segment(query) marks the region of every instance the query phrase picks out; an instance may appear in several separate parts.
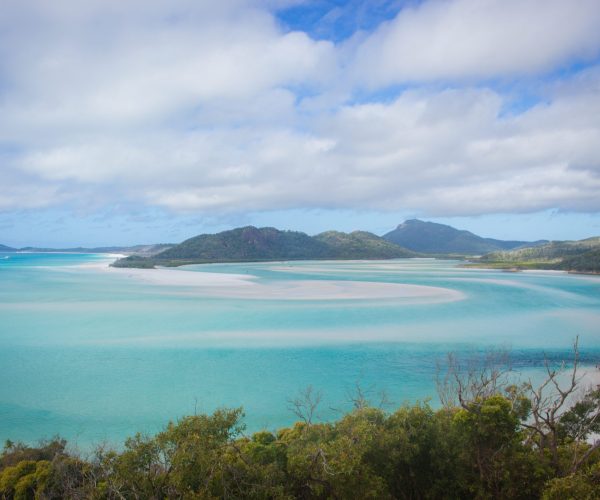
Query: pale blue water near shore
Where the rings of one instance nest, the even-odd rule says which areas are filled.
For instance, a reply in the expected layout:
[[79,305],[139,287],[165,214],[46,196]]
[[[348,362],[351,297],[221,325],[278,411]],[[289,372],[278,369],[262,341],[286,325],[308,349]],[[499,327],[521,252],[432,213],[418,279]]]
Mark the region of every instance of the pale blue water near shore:
[[[567,357],[572,339],[579,334],[584,362],[594,364],[600,360],[600,278],[549,272],[521,273],[465,269],[450,261],[406,260],[375,262],[299,262],[196,266],[165,271],[105,271],[106,255],[49,254],[0,254],[0,439],[34,440],[58,433],[85,448],[105,440],[117,444],[136,431],[157,432],[168,420],[197,411],[210,411],[219,405],[245,407],[249,430],[285,426],[295,420],[285,401],[310,384],[323,392],[324,401],[320,416],[326,419],[349,407],[347,394],[357,382],[374,393],[384,389],[395,404],[435,396],[436,361],[449,351],[466,351],[494,346],[512,347],[515,364],[530,373],[539,370],[545,353],[554,358]],[[167,278],[192,274],[186,271],[234,274],[242,281],[226,286],[200,287]],[[418,297],[405,296],[392,286],[387,295],[378,296],[377,288],[360,288],[362,282],[436,287],[411,289]],[[241,282],[251,276],[248,287]],[[160,281],[146,276],[161,276]]]

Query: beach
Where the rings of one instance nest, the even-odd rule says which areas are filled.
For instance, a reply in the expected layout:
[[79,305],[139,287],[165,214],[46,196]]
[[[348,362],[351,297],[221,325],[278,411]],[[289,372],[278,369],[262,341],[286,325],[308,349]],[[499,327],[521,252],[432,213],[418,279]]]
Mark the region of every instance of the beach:
[[181,269],[135,269],[115,268],[97,264],[96,268],[105,270],[113,274],[155,285],[193,288],[196,293],[206,293],[215,297],[249,299],[306,300],[366,300],[397,299],[406,301],[435,303],[461,300],[465,297],[461,292],[441,287],[394,283],[340,280],[289,280],[267,283],[257,281],[255,276],[250,275],[219,273],[200,271],[189,271]]

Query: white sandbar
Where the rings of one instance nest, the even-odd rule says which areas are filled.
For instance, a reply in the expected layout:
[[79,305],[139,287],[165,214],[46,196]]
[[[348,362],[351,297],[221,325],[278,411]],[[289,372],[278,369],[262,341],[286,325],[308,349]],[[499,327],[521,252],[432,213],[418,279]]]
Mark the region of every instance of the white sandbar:
[[121,268],[103,267],[111,273],[132,278],[152,284],[170,286],[199,287],[205,288],[238,287],[250,285],[256,277],[249,275],[203,272],[198,272],[175,269],[165,269],[163,268],[155,269]]
[[174,269],[139,269],[102,267],[111,273],[156,285],[186,287],[195,293],[213,297],[253,299],[302,300],[337,300],[358,299],[362,300],[379,299],[401,299],[405,301],[432,302],[449,302],[463,299],[464,295],[460,292],[447,288],[395,283],[333,280],[285,280],[269,282],[260,282],[257,277],[250,275],[203,272]]

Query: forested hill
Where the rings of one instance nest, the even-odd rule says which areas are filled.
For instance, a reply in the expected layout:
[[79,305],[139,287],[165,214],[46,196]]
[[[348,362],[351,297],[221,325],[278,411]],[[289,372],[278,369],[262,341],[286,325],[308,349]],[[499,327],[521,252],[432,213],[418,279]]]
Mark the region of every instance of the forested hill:
[[384,259],[416,256],[416,254],[368,232],[355,232],[349,234],[331,231],[312,237],[302,232],[290,231],[282,231],[271,227],[261,228],[248,226],[214,234],[203,234],[187,240],[150,258],[130,257],[116,261],[115,267],[153,267],[157,265],[174,266],[193,263],[288,260],[339,259]]
[[12,252],[16,251],[16,249],[0,244],[0,252]]
[[328,231],[317,235],[313,238],[324,243],[329,247],[329,251],[334,258],[355,259],[379,259],[416,257],[418,254],[386,240],[372,233],[364,231],[355,231],[351,233],[346,233],[335,231]]
[[511,267],[559,269],[570,271],[600,273],[600,236],[576,241],[555,241],[537,247],[525,248],[510,251],[489,253],[478,259],[480,263],[499,267],[506,266]]
[[203,234],[187,240],[176,246],[157,255],[155,259],[174,260],[197,259],[209,261],[232,261],[284,259],[294,259],[305,258],[310,259],[327,257],[328,247],[324,244],[302,232],[284,231],[269,227],[260,229],[252,226],[248,226],[214,234]]
[[507,250],[520,247],[541,244],[547,241],[528,242],[524,241],[507,241],[481,237],[465,230],[459,230],[450,226],[436,223],[412,219],[400,224],[397,228],[382,237],[386,240],[402,246],[412,251],[433,254],[446,254],[479,255],[500,250]]

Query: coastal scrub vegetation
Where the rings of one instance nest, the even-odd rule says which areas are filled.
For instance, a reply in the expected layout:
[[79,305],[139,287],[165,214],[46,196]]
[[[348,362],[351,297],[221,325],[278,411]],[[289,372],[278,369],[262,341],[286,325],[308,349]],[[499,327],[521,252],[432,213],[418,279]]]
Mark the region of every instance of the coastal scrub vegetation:
[[497,353],[465,360],[451,354],[438,375],[438,388],[442,406],[436,410],[426,401],[388,411],[371,404],[360,387],[352,398],[354,409],[333,422],[316,422],[317,409],[322,400],[319,392],[309,388],[289,403],[298,420],[293,426],[273,432],[265,430],[248,435],[244,431],[242,408],[219,409],[210,415],[191,415],[171,423],[156,436],[137,435],[127,440],[119,451],[100,446],[86,458],[67,451],[66,442],[57,438],[34,447],[7,441],[0,457],[0,496],[4,499],[57,499],[61,498],[130,499],[186,498],[313,499],[464,499],[600,499],[600,386],[583,387],[579,368],[577,343],[570,363],[558,365],[546,362],[546,378],[536,385],[529,381],[516,383],[507,360]]
[[596,237],[583,240],[573,241],[551,242],[536,246],[500,252],[494,252],[483,256],[475,262],[480,267],[527,269],[550,269],[595,274],[600,273],[600,237]]

